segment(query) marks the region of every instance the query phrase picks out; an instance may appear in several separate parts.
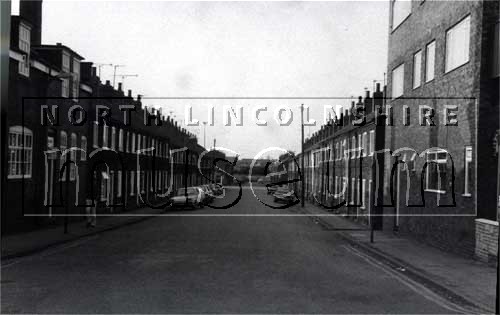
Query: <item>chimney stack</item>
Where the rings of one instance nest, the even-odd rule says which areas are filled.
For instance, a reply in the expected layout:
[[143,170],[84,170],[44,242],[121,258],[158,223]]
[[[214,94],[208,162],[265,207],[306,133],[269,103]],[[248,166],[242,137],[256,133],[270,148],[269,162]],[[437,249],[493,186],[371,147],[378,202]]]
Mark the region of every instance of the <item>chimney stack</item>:
[[21,0],[19,6],[19,12],[20,16],[30,22],[32,26],[31,33],[31,46],[37,46],[41,45],[42,23],[42,0]]
[[128,89],[128,95],[127,93],[128,97],[130,97],[131,99],[132,95],[132,90],[130,89]]

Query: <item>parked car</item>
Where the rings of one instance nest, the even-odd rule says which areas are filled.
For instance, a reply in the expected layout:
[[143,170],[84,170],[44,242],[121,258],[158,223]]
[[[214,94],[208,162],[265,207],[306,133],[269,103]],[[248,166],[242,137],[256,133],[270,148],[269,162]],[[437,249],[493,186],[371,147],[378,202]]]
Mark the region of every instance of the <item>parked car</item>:
[[289,203],[294,202],[298,199],[297,198],[294,191],[293,190],[289,191],[288,189],[278,189],[276,193],[273,194],[274,198],[274,202],[280,202]]
[[203,201],[204,203],[208,203],[212,202],[214,198],[214,194],[212,190],[210,189],[209,185],[203,185],[198,187],[203,190],[204,196]]
[[220,184],[211,184],[210,186],[214,194],[214,195],[219,196],[217,195],[222,195],[224,191],[223,191],[224,189],[222,185]]
[[271,194],[275,193],[278,189],[278,186],[274,184],[266,184],[267,192],[267,194]]
[[194,208],[198,207],[203,209],[204,192],[198,187],[189,187],[187,188],[182,188],[178,189],[175,195],[171,199],[171,207],[182,207],[189,206]]

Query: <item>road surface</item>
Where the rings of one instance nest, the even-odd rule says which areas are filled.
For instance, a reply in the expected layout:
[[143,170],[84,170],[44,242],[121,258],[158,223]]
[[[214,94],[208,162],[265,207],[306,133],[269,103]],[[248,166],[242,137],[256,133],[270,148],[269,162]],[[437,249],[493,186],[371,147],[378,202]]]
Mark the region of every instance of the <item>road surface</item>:
[[[70,243],[2,266],[2,313],[454,313],[427,295],[358,254],[334,231],[326,230],[306,216],[268,216],[299,213],[296,209],[276,210],[265,206],[256,199],[248,188],[244,188],[241,201],[231,209],[219,210],[207,208],[197,210],[169,212],[169,216],[157,217]],[[237,189],[231,189],[226,197],[234,199]],[[267,198],[263,189],[256,191],[261,199]],[[218,200],[213,204],[220,205],[224,202]]]

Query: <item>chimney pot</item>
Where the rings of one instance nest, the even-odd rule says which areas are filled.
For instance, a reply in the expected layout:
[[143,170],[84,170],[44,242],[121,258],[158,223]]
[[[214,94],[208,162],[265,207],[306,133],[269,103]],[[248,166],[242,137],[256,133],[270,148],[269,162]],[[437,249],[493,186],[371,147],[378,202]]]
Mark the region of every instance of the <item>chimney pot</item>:
[[368,90],[367,89],[365,98],[370,98],[370,91]]
[[110,84],[110,80],[106,80],[105,85],[109,86]]
[[118,91],[122,91],[122,82],[119,82],[118,85]]
[[379,92],[380,92],[380,83],[377,83],[376,86],[376,91]]
[[128,89],[128,97],[132,97],[132,90],[130,89]]

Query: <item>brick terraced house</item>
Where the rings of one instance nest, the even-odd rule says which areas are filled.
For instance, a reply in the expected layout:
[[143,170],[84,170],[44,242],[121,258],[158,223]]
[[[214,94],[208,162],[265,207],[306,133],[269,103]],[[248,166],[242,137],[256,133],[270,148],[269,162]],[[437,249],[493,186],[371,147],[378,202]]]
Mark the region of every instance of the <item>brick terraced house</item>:
[[[42,1],[20,1],[20,15],[11,17],[11,24],[7,119],[4,153],[2,198],[5,206],[2,212],[2,235],[62,223],[66,214],[72,215],[71,220],[82,219],[88,200],[96,200],[99,214],[110,214],[146,206],[158,206],[164,204],[169,193],[185,185],[193,186],[221,179],[221,174],[214,169],[213,160],[226,158],[222,152],[211,151],[198,161],[201,154],[206,151],[197,141],[193,134],[182,128],[172,119],[144,106],[140,96],[133,98],[130,90],[125,95],[120,82],[116,90],[107,80],[103,85],[91,62],[83,62],[84,57],[65,45],[41,45]],[[98,119],[98,108],[106,108],[110,114],[104,119]],[[129,106],[127,119],[124,111],[119,106]]]

